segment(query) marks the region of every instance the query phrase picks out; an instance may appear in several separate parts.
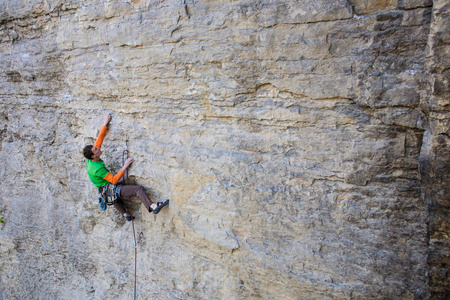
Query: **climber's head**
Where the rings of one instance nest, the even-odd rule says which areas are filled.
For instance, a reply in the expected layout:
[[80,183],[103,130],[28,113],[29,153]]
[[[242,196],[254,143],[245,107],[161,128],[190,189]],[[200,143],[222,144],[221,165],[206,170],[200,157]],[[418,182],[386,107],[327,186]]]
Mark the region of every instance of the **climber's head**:
[[98,147],[91,145],[86,145],[83,150],[83,154],[86,159],[94,160],[94,161],[99,159],[102,153],[101,149]]

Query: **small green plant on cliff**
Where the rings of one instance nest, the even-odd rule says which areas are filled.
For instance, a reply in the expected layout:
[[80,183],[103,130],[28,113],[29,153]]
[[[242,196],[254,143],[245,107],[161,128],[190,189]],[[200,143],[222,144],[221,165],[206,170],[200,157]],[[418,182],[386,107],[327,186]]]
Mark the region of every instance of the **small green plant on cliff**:
[[[4,217],[2,216],[0,216],[0,223],[4,223],[4,219],[3,221]],[[2,213],[1,209],[0,211],[0,215]]]

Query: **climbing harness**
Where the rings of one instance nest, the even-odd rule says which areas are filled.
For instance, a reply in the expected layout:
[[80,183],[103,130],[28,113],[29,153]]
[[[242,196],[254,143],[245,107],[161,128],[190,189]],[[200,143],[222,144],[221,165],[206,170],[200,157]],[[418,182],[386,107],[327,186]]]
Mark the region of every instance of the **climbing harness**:
[[[134,222],[134,215],[131,215],[132,228],[133,228],[133,233],[135,248],[135,273],[134,294],[134,299],[136,299],[137,291],[137,247],[139,244],[143,236],[143,232],[139,232],[138,240],[136,240],[136,236]],[[122,167],[125,163],[125,160],[129,158],[129,152],[126,148],[123,152],[122,157]],[[125,170],[124,179],[124,183],[128,185],[128,169]],[[131,207],[129,207],[130,209],[129,208],[130,214],[131,214]],[[126,154],[126,159],[125,157]]]
[[100,208],[102,211],[106,210],[108,204],[108,206],[114,205],[114,204],[120,196],[121,184],[114,185],[114,184],[109,183],[104,186],[99,188],[99,204]]

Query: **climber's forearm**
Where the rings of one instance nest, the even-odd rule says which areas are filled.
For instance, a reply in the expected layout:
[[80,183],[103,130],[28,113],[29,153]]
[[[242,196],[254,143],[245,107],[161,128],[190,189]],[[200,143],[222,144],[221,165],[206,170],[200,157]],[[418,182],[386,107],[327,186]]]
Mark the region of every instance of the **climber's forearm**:
[[99,134],[95,143],[94,146],[100,148],[103,142],[104,138],[106,134],[107,128],[104,124],[100,130]]
[[113,174],[109,173],[102,179],[104,179],[113,184],[117,184],[123,176],[125,174],[124,170],[121,169],[116,175],[111,175]]

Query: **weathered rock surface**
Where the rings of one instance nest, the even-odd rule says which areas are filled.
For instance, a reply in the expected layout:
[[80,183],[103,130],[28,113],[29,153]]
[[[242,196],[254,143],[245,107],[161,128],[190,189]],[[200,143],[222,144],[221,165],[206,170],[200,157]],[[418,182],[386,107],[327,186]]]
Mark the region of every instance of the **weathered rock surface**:
[[131,180],[145,187],[156,202],[171,197],[171,206],[156,216],[148,214],[135,198],[129,204],[136,213],[135,228],[144,235],[138,247],[138,298],[145,299],[446,299],[450,296],[449,271],[450,142],[449,137],[449,5],[445,0],[330,1],[253,1],[141,0],[119,1],[8,0],[0,2],[0,207],[5,223],[0,225],[0,299],[132,299],[134,275],[134,244],[131,226],[111,207],[105,213],[98,209],[95,189],[87,177],[81,149],[96,138],[104,112],[112,112],[113,120],[103,146],[105,161],[112,171],[120,170],[122,150],[127,146],[136,161],[130,170]]

